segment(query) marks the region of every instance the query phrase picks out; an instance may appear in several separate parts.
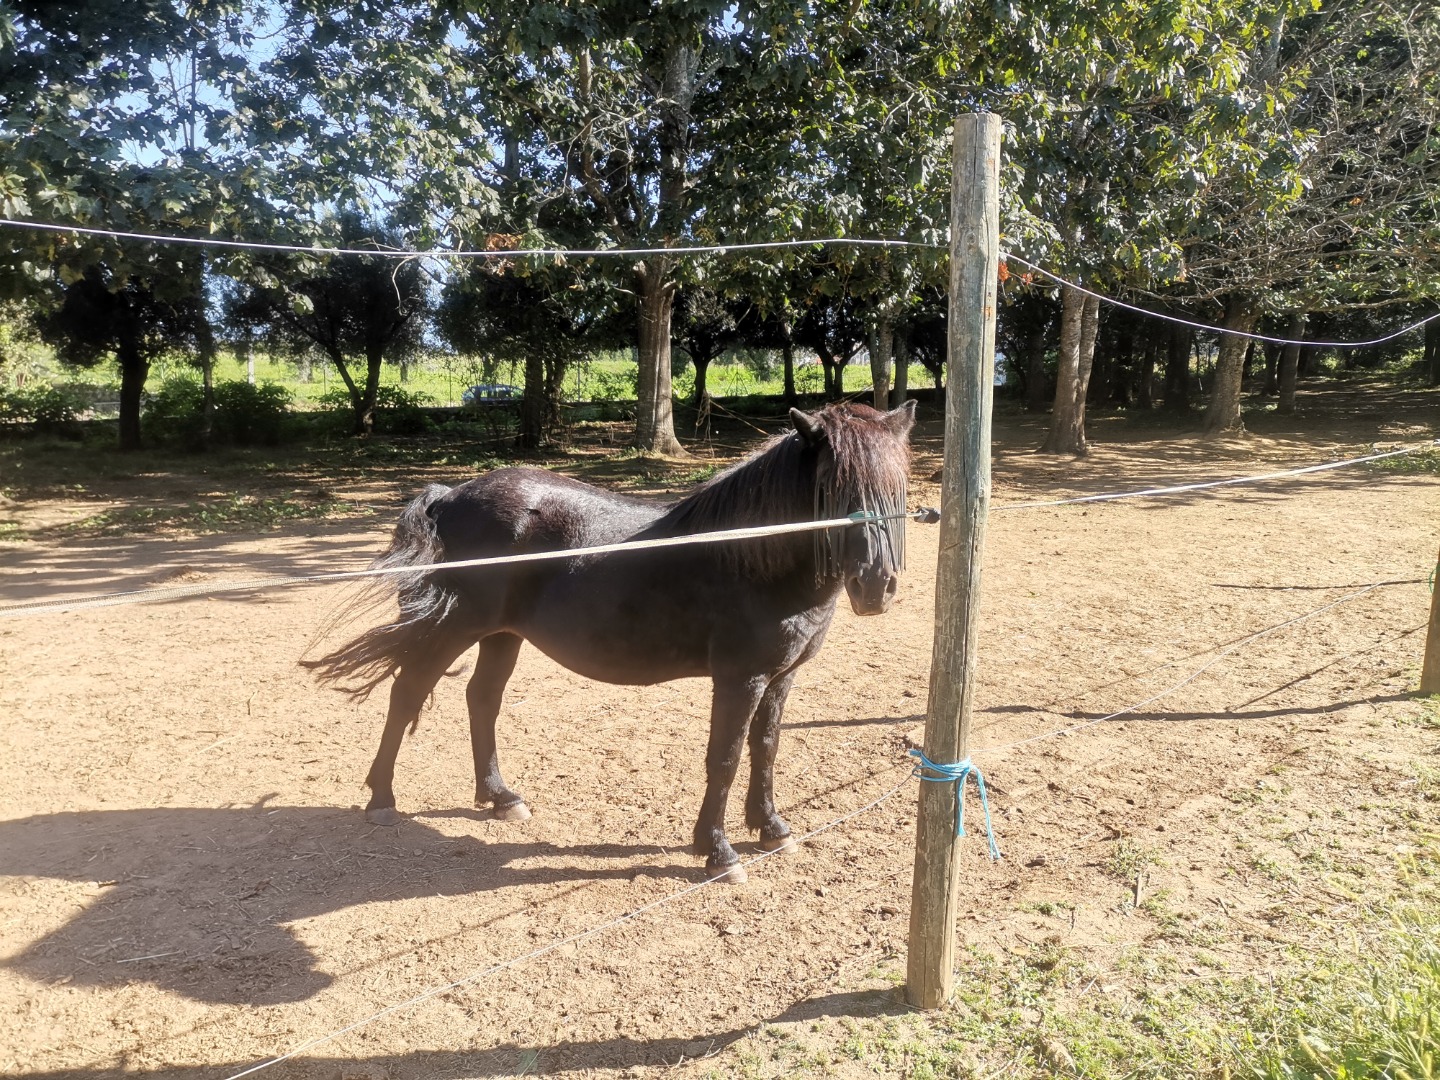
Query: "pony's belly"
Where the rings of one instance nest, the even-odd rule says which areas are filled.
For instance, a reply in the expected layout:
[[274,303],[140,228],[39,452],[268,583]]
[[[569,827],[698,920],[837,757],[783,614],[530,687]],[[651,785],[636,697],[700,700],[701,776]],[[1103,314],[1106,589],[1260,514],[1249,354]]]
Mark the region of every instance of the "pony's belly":
[[567,669],[592,680],[621,685],[649,685],[683,678],[709,675],[708,665],[685,658],[648,656],[643,650],[617,650],[592,642],[580,642],[570,639],[556,640],[546,636],[530,634],[526,637],[544,654]]

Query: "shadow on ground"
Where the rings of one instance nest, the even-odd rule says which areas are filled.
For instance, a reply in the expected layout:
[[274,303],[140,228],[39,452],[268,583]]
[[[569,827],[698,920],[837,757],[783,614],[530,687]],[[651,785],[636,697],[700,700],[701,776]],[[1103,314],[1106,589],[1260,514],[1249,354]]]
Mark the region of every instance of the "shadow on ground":
[[[39,982],[114,987],[139,979],[197,1001],[262,1005],[305,1000],[333,981],[286,924],[357,905],[419,897],[471,895],[522,886],[574,883],[579,889],[601,880],[648,876],[694,881],[704,878],[699,861],[652,845],[595,844],[564,848],[546,843],[481,842],[473,837],[452,837],[412,818],[389,830],[370,827],[356,810],[266,806],[264,800],[251,808],[172,808],[56,813],[0,822],[0,875],[80,882],[83,907],[67,923],[12,954],[4,964]],[[415,951],[416,945],[377,913],[374,925],[381,953],[362,967]],[[537,908],[536,896],[529,893],[482,925]],[[386,931],[395,933],[396,951],[384,949]],[[549,898],[562,901],[574,888]]]
[[[893,992],[842,992],[802,1000],[758,1024],[696,1035],[692,1038],[639,1039],[623,1036],[594,1041],[565,1041],[544,1047],[510,1043],[483,1050],[418,1052],[360,1058],[342,1055],[305,1057],[281,1063],[257,1074],[275,1080],[333,1080],[338,1076],[372,1077],[393,1080],[454,1080],[466,1078],[553,1074],[558,1072],[650,1066],[671,1066],[717,1055],[765,1025],[804,1022],[836,1017],[870,1017],[899,1014],[908,1010]],[[132,1080],[221,1080],[260,1063],[256,1059],[191,1066],[125,1067],[123,1075]],[[87,1080],[117,1074],[114,1066],[20,1073],[16,1080]]]

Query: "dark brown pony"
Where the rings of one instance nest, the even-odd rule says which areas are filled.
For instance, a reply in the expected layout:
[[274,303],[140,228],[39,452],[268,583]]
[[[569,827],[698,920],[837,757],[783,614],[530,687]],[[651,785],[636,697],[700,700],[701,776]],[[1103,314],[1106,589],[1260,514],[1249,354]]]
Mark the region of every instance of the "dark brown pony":
[[492,804],[497,818],[524,820],[531,812],[500,775],[494,724],[523,639],[581,676],[616,684],[651,684],[686,677],[711,676],[713,692],[705,793],[693,839],[711,874],[745,877],[723,828],[726,804],[749,731],[751,774],[745,817],[766,851],[793,846],[789,826],[775,812],[773,768],[783,707],[798,667],[818,653],[842,588],[858,615],[883,613],[893,597],[903,556],[904,518],[814,532],[507,565],[426,571],[435,563],[838,517],[861,511],[904,513],[914,402],[886,414],[858,404],[832,405],[812,414],[791,410],[795,428],[669,507],[640,501],[533,468],[501,468],[452,489],[434,484],[407,507],[378,566],[416,568],[381,580],[398,594],[399,615],[307,665],[325,682],[361,698],[393,675],[387,722],[367,783],[372,791],[366,819],[382,825],[399,821],[391,784],[399,745],[438,680],[463,652],[479,642],[479,656],[467,689],[478,805]]

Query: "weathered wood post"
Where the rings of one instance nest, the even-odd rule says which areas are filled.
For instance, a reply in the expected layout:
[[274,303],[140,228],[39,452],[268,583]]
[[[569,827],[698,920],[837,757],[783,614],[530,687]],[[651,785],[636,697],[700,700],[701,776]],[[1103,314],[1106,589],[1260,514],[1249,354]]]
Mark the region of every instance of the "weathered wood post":
[[1437,566],[1432,580],[1433,586],[1431,609],[1424,656],[1420,686],[1421,693],[1432,694],[1440,694],[1440,556],[1437,556]]
[[[945,433],[939,556],[936,581],[935,628],[924,753],[932,761],[948,765],[966,758],[973,696],[981,559],[988,510],[998,264],[998,199],[1001,122],[998,116],[983,113],[958,117],[954,129]],[[937,1008],[948,999],[953,985],[959,854],[956,826],[958,783],[921,783],[909,934],[907,1000],[916,1007]]]

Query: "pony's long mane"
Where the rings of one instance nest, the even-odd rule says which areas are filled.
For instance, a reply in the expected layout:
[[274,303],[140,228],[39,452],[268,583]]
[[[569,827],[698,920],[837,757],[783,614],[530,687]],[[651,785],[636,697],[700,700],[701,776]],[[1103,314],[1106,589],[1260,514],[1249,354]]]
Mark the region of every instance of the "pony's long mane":
[[[910,460],[908,444],[888,429],[881,413],[859,404],[835,404],[812,415],[826,434],[820,445],[813,446],[797,431],[774,437],[754,455],[720,473],[668,509],[642,536],[669,536],[840,517],[857,508],[885,514],[904,510]],[[772,581],[803,566],[813,567],[817,580],[834,578],[839,573],[839,537],[830,531],[749,539],[715,546],[724,560],[747,577]],[[903,559],[904,520],[883,524],[897,570]]]

